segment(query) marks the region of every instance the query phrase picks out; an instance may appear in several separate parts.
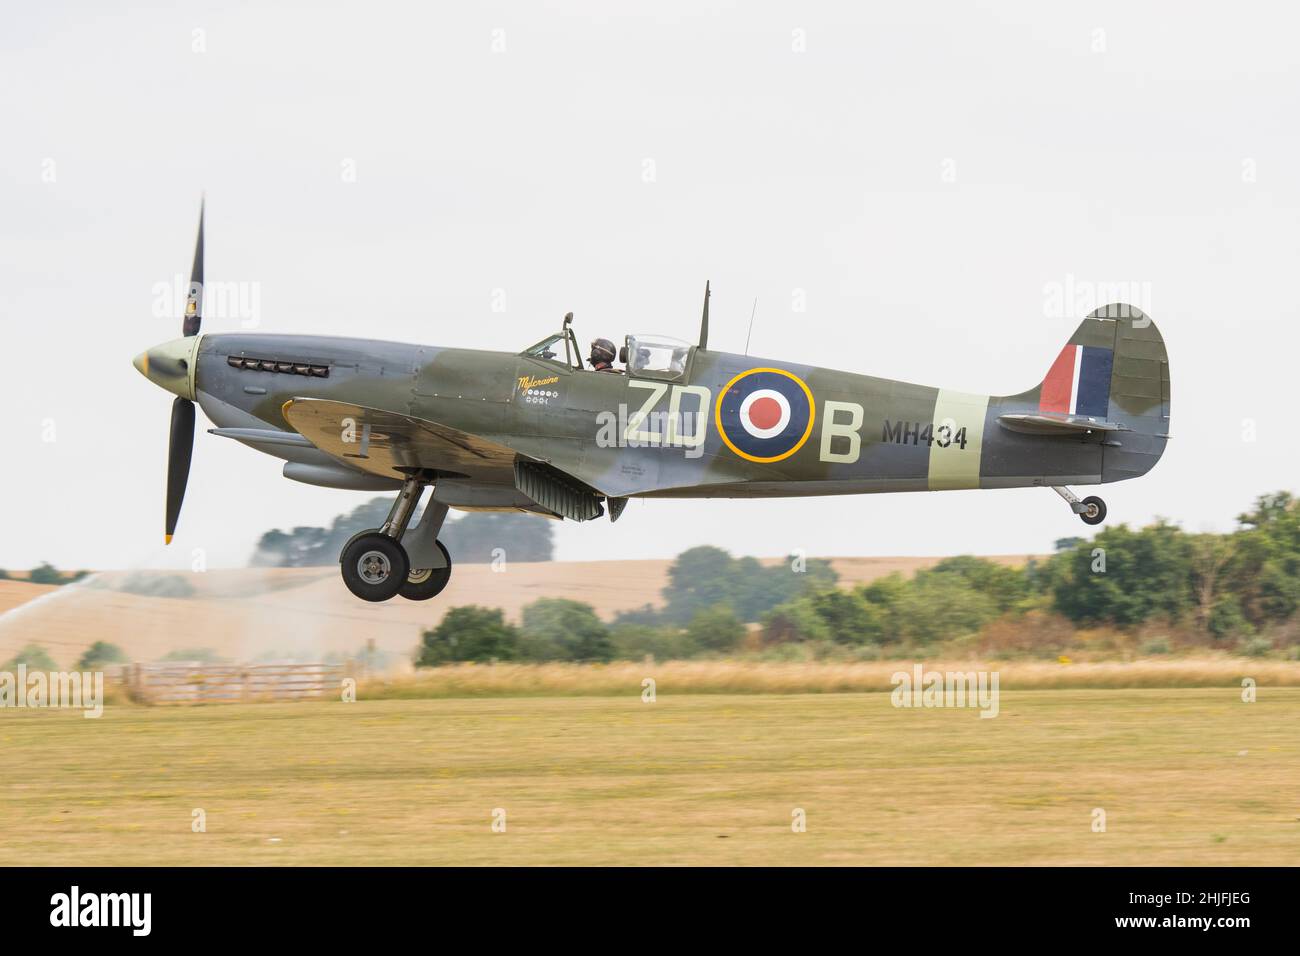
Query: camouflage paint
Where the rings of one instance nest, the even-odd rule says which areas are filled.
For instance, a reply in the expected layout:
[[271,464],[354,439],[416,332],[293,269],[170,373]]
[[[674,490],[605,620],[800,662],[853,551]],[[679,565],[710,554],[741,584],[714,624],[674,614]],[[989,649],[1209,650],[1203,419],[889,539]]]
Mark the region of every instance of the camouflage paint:
[[[203,411],[219,426],[294,430],[283,410],[292,399],[317,399],[334,405],[314,418],[318,449],[328,444],[325,431],[350,409],[400,446],[368,461],[317,451],[321,460],[392,479],[394,461],[413,462],[445,478],[514,494],[513,455],[544,462],[606,496],[763,497],[1099,483],[1144,475],[1159,459],[1168,437],[1168,358],[1158,330],[1142,312],[1123,305],[1098,310],[1078,327],[1068,343],[1113,352],[1106,418],[1127,427],[1122,431],[1027,434],[1010,430],[997,419],[1007,413],[1039,413],[1042,385],[1011,396],[974,395],[817,367],[691,348],[683,375],[631,375],[581,370],[530,355],[428,347],[359,339],[258,334],[206,334],[198,340],[195,387]],[[796,381],[812,397],[807,432],[790,452],[768,457],[740,454],[718,425],[724,397],[749,374],[764,369]],[[230,355],[330,366],[327,378],[232,368]],[[640,447],[602,447],[597,438],[613,416],[620,443],[629,436],[660,435],[667,443]],[[644,409],[661,414],[673,409],[704,417],[661,433],[637,416]],[[267,444],[254,447],[287,459],[314,450]],[[484,442],[482,454],[455,445],[456,434]],[[442,426],[442,436],[419,424]]]

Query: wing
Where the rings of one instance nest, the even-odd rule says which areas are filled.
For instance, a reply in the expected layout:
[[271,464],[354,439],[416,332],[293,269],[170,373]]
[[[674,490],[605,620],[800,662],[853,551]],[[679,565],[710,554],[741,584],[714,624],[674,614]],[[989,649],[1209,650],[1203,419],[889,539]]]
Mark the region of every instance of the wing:
[[469,478],[496,483],[513,484],[516,451],[502,444],[434,422],[355,404],[319,399],[296,398],[285,403],[282,410],[285,418],[296,431],[322,451],[352,467],[389,478],[401,478],[407,470],[420,468],[455,473]]
[[621,498],[653,491],[736,480],[731,471],[703,467],[674,448],[602,448],[572,439],[519,435],[485,437],[465,432],[436,422],[355,404],[320,399],[294,398],[282,406],[285,420],[312,445],[347,465],[386,478],[400,478],[411,469],[430,469],[482,483],[515,487],[535,501],[543,498],[545,507],[576,520],[586,520],[598,513],[598,498]]

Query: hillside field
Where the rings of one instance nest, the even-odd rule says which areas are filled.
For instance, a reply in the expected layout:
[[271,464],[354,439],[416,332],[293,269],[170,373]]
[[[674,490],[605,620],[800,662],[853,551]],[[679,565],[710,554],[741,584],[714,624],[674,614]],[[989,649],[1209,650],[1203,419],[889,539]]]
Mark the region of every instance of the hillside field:
[[[469,603],[501,608],[515,622],[524,606],[541,597],[570,598],[591,604],[606,621],[621,611],[662,604],[670,560],[631,560],[627,561],[508,563],[501,572],[484,565],[456,565],[449,587],[434,601],[415,603],[399,599],[382,604],[368,604],[347,593],[336,565],[316,568],[149,572],[150,578],[180,578],[195,590],[190,598],[150,596],[129,591],[134,572],[110,571],[62,588],[0,579],[0,662],[31,641],[41,644],[61,666],[70,666],[91,643],[100,640],[116,644],[135,660],[154,660],[173,650],[206,648],[229,660],[249,660],[262,655],[315,659],[330,653],[355,654],[372,639],[377,649],[407,659],[419,643],[422,630],[436,626],[448,608]],[[940,562],[938,557],[830,558],[842,587],[865,583],[893,572],[908,574]],[[989,559],[1019,565],[1026,556],[1002,556]]]

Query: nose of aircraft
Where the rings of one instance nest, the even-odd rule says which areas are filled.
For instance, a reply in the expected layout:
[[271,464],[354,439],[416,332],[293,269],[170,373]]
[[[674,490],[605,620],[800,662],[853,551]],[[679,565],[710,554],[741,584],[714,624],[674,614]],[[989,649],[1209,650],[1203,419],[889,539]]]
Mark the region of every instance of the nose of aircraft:
[[152,383],[179,397],[191,400],[195,399],[195,376],[197,365],[197,347],[200,336],[189,336],[158,345],[136,356],[133,360],[134,367]]

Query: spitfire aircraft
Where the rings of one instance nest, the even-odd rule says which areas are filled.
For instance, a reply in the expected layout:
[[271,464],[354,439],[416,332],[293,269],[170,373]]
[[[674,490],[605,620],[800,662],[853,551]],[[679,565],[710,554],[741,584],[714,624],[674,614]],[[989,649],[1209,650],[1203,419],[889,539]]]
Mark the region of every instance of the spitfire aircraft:
[[[559,330],[518,352],[494,352],[326,336],[243,333],[201,334],[204,273],[202,210],[182,336],[138,355],[133,364],[150,381],[173,394],[166,501],[165,540],[175,532],[190,468],[197,402],[216,427],[209,431],[285,461],[285,477],[324,487],[397,493],[384,525],[353,536],[339,555],[343,580],[354,595],[368,601],[432,599],[449,583],[453,561],[437,537],[449,509],[523,512],[577,521],[620,516],[630,498],[749,498],[1022,487],[1052,487],[1088,525],[1103,521],[1107,507],[1098,496],[1079,498],[1069,488],[1143,476],[1160,459],[1168,439],[1170,388],[1166,348],[1154,323],[1134,306],[1110,305],[1090,313],[1051,362],[1042,382],[1013,395],[978,395],[708,348],[708,286],[697,345],[660,336],[627,335],[619,350],[603,339],[587,364],[567,314]],[[410,521],[427,487],[433,491],[416,527]]]

